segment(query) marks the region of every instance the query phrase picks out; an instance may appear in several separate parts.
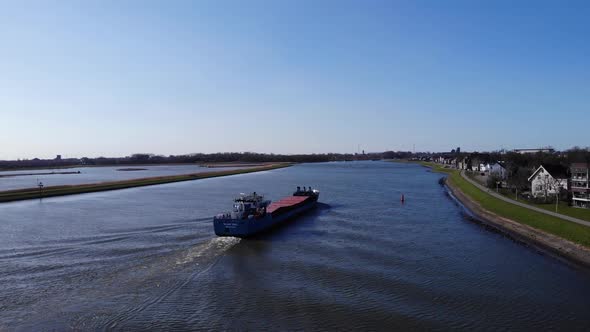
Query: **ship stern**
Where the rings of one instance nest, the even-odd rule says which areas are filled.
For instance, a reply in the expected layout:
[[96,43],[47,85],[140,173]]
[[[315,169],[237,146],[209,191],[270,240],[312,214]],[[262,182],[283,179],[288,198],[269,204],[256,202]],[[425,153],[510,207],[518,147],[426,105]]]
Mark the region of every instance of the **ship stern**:
[[215,234],[219,236],[238,237],[247,237],[249,234],[248,220],[246,219],[217,218],[214,218],[214,228]]

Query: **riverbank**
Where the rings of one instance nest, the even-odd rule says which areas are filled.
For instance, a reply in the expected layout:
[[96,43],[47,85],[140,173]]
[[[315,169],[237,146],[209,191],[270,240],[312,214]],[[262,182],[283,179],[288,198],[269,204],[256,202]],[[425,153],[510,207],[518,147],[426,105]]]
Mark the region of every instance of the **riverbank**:
[[66,165],[54,166],[45,166],[23,167],[0,167],[0,174],[4,172],[16,171],[37,170],[65,169],[78,168],[91,168],[114,167],[135,167],[158,166],[171,166],[188,165],[192,165],[198,167],[202,167],[196,163],[155,163],[125,164],[114,164],[102,164],[98,165],[84,164]]
[[200,167],[215,168],[221,168],[242,167],[254,167],[267,166],[274,163],[267,163],[265,162],[261,163],[257,163],[235,162],[228,162],[226,163],[207,163],[199,164]]
[[[590,209],[579,208],[572,206],[567,202],[560,200],[557,208],[554,200],[550,199],[545,203],[537,202],[527,197],[519,196],[509,188],[499,188],[496,193],[492,192],[491,194],[503,199],[509,200],[513,202],[518,202],[515,204],[524,204],[532,209],[540,209],[548,213],[557,213],[563,216],[563,219],[572,218],[581,220],[588,223],[586,226],[590,226]],[[477,186],[485,186],[486,184],[481,176],[476,176],[472,173],[462,172],[462,176]]]
[[424,166],[429,167],[434,171],[447,173],[448,175],[445,182],[451,193],[469,210],[484,223],[512,236],[522,241],[533,245],[586,266],[590,267],[590,228],[537,212],[499,200],[480,190],[463,179],[458,170],[443,168],[436,164],[420,163]]
[[225,176],[250,173],[277,169],[291,166],[293,163],[278,163],[259,167],[242,169],[196,173],[177,175],[145,178],[97,183],[77,185],[72,185],[45,187],[41,190],[37,188],[32,188],[4,191],[0,193],[0,202],[5,202],[59,196],[121,189],[185,181],[189,181],[201,179]]

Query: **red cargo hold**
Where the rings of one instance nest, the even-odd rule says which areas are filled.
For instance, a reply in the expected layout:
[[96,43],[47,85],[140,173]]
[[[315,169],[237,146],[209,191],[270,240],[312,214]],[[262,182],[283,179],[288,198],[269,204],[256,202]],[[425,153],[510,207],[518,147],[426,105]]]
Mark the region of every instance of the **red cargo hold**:
[[276,202],[272,202],[267,208],[267,213],[276,214],[282,212],[284,210],[288,210],[302,204],[310,198],[309,196],[289,196],[291,197],[286,197]]

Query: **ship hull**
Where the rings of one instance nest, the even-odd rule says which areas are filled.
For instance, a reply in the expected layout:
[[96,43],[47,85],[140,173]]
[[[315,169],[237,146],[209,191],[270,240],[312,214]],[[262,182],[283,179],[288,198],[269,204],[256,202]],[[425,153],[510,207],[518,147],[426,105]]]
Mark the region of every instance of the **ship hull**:
[[274,214],[272,213],[267,213],[264,217],[248,219],[230,219],[218,218],[214,219],[214,226],[215,234],[219,236],[239,237],[243,238],[255,235],[261,233],[284,223],[288,220],[309,210],[315,207],[317,203],[317,198],[315,199],[311,199],[304,203],[284,212]]

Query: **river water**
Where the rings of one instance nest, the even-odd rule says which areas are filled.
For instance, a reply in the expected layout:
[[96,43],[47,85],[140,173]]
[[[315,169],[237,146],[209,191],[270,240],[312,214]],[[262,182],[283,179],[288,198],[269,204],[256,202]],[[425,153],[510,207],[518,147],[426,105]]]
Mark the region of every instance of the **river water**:
[[[440,176],[416,165],[381,162],[344,162],[300,165],[271,171],[100,193],[0,204],[0,330],[104,330],[234,329],[247,330],[320,330],[493,329],[530,330],[535,329],[590,330],[590,272],[542,253],[470,220],[437,182]],[[321,191],[319,207],[271,233],[245,240],[214,237],[211,217],[231,206],[231,199],[239,193],[255,190],[273,200],[289,194],[297,185],[318,187]],[[404,193],[405,205],[398,199]]]
[[[57,169],[44,169],[9,171],[0,171],[0,191],[29,188],[35,188],[40,181],[46,186],[74,185],[135,179],[141,178],[165,176],[209,172],[222,171],[245,168],[243,167],[234,167],[212,168],[202,167],[196,165],[128,165],[96,167],[80,167]],[[27,174],[23,176],[8,176],[6,175]],[[61,172],[73,173],[75,174],[58,174]],[[137,170],[129,171],[123,171],[130,168]],[[54,172],[54,174],[42,174]]]

